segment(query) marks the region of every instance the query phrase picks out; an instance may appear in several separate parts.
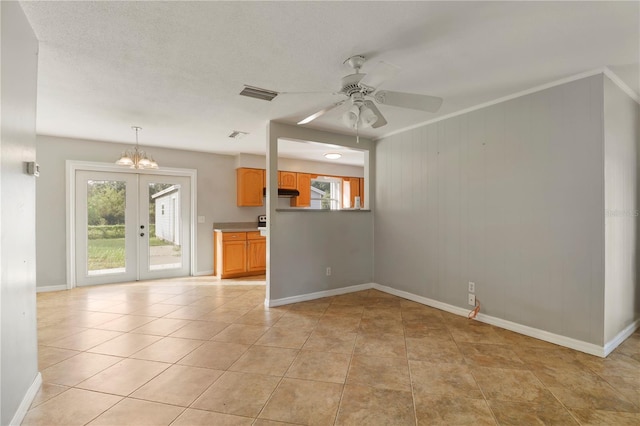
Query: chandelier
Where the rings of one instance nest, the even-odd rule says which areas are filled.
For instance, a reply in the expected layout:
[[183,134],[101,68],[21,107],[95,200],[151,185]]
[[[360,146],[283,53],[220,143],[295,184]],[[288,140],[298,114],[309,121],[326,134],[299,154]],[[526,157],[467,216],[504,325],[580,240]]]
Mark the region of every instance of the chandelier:
[[127,166],[134,169],[158,169],[158,164],[151,158],[147,157],[145,151],[139,149],[138,138],[138,132],[143,128],[136,126],[132,126],[132,129],[135,130],[136,136],[136,143],[135,147],[122,153],[120,159],[116,161],[116,165]]

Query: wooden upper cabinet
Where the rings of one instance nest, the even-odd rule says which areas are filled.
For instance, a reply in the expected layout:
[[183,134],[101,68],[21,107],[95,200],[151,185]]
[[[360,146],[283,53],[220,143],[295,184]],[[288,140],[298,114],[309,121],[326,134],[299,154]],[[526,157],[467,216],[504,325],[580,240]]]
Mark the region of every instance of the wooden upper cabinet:
[[283,171],[279,171],[278,176],[279,188],[286,189],[297,189],[297,173],[293,172]]
[[360,180],[361,179],[353,177],[349,179],[350,189],[350,207],[353,208],[355,207],[355,197],[360,196]]
[[264,169],[241,168],[237,168],[237,206],[263,206],[263,188],[265,187],[264,176]]
[[359,192],[361,200],[361,208],[364,208],[364,192],[365,194],[364,185],[364,178],[359,178]]
[[291,198],[290,205],[292,207],[310,207],[311,199],[311,174],[305,173],[297,173],[297,189],[301,195]]

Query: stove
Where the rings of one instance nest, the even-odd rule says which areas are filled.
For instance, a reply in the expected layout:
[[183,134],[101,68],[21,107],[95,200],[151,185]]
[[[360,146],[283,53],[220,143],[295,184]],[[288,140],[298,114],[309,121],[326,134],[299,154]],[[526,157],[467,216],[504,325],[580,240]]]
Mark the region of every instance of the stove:
[[258,217],[258,226],[259,228],[264,227],[266,228],[267,222],[267,216],[265,215],[261,215],[259,216]]

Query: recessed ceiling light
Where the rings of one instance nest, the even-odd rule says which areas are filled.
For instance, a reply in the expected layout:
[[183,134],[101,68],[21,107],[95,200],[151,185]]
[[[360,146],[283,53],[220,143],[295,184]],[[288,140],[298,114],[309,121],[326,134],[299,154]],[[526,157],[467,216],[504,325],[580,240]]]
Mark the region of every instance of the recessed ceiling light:
[[324,156],[325,158],[333,160],[341,158],[343,156],[339,153],[325,153]]

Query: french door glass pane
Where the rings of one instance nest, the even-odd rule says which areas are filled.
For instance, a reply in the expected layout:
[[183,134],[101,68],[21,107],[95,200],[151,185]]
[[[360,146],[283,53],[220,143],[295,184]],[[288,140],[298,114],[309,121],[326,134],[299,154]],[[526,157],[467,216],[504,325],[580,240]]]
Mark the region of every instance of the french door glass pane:
[[126,265],[125,252],[125,219],[126,197],[126,185],[125,181],[107,180],[87,180],[87,212],[88,216],[87,241],[88,254],[87,259],[87,274],[91,276],[125,272]]
[[181,185],[170,183],[149,183],[148,187],[149,199],[149,267],[151,271],[163,269],[182,268],[182,238],[181,231],[182,227],[181,206],[180,198]]

